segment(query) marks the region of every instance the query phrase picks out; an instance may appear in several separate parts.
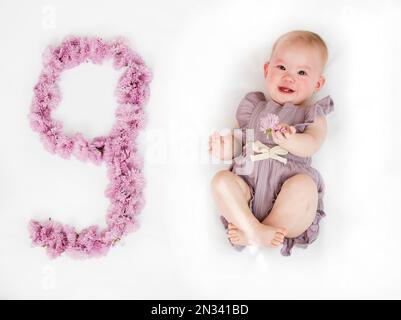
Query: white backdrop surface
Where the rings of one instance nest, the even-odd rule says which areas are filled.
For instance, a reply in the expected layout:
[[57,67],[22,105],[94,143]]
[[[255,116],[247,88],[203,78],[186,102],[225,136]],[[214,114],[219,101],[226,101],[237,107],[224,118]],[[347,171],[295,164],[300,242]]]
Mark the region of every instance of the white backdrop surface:
[[[401,188],[399,119],[400,109],[401,3],[397,1],[227,1],[154,1],[18,1],[0,0],[1,47],[0,54],[0,218],[0,298],[66,299],[70,298],[179,299],[383,298],[401,298],[401,250],[399,238],[401,221],[400,192]],[[248,91],[263,90],[263,64],[275,39],[281,34],[294,29],[306,29],[319,33],[328,42],[330,57],[326,72],[327,83],[320,97],[330,94],[335,102],[335,112],[328,116],[329,130],[326,142],[314,159],[314,165],[324,177],[327,189],[325,199],[326,218],[322,221],[319,239],[306,250],[295,248],[290,258],[282,257],[277,250],[246,249],[241,254],[232,249],[218,220],[209,185],[213,174],[229,165],[211,163],[207,153],[207,138],[211,130],[232,127],[238,102]],[[74,160],[64,160],[45,151],[37,134],[30,129],[27,117],[35,83],[41,68],[41,55],[47,44],[56,44],[69,34],[101,36],[106,39],[122,35],[141,54],[153,72],[150,100],[146,107],[148,122],[138,141],[144,160],[146,206],[139,217],[141,228],[127,237],[104,258],[78,261],[65,257],[50,261],[42,248],[31,248],[27,228],[28,220],[52,218],[81,228],[93,224],[104,226],[108,202],[103,193],[107,185],[106,168]],[[63,97],[53,117],[63,121],[66,132],[82,131],[88,138],[107,133],[113,123],[116,104],[113,94],[119,74],[108,62],[102,66],[82,65],[63,73],[60,85]]]

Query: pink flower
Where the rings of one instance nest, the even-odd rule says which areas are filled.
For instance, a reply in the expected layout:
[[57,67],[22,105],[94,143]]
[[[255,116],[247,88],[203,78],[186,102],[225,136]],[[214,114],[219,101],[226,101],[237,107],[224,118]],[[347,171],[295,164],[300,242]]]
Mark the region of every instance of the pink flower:
[[29,227],[33,245],[41,246],[47,248],[47,252],[50,257],[53,258],[57,257],[65,251],[68,246],[68,239],[67,234],[64,229],[62,225],[50,219],[43,224],[40,224],[35,221],[31,221]]
[[[120,39],[105,43],[101,38],[67,37],[58,47],[49,47],[43,56],[43,70],[35,87],[29,118],[31,128],[38,133],[44,146],[49,151],[67,159],[72,155],[82,161],[89,161],[95,164],[106,163],[107,173],[110,182],[104,195],[110,199],[110,207],[106,216],[107,227],[102,230],[96,225],[83,229],[79,234],[73,227],[50,220],[44,222],[30,221],[29,229],[33,245],[45,247],[49,255],[54,258],[65,252],[74,258],[85,258],[105,255],[111,246],[115,245],[121,238],[137,229],[139,225],[135,218],[143,208],[145,203],[143,192],[145,182],[142,171],[143,159],[138,153],[135,140],[145,123],[145,115],[143,107],[149,97],[149,84],[152,78],[151,73],[140,56],[134,52]],[[118,106],[116,113],[116,120],[108,136],[88,140],[80,132],[68,137],[62,130],[62,123],[51,118],[51,113],[59,104],[61,97],[57,83],[61,72],[85,62],[91,61],[100,65],[106,58],[112,58],[116,69],[125,68],[115,90]]]
[[275,114],[269,113],[266,115],[267,116],[260,119],[260,131],[264,132],[267,136],[271,135],[273,130],[282,132],[286,130],[283,128],[278,127],[279,121],[279,117]]
[[264,132],[265,134],[269,134],[273,130],[276,128],[279,122],[279,118],[277,115],[270,113],[266,115],[267,116],[260,119],[260,131]]

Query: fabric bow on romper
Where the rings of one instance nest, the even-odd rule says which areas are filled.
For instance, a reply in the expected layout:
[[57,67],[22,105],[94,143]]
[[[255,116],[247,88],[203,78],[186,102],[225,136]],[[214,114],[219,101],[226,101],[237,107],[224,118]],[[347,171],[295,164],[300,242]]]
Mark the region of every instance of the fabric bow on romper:
[[[316,116],[325,115],[333,111],[333,100],[328,96],[309,106],[303,107],[296,106],[291,103],[286,103],[282,106],[272,100],[267,100],[263,92],[250,92],[242,99],[236,113],[236,117],[242,131],[243,150],[241,155],[234,159],[229,170],[241,177],[250,187],[252,196],[249,202],[250,209],[259,221],[263,221],[269,214],[284,182],[289,178],[300,173],[309,175],[317,185],[318,195],[318,204],[315,219],[309,228],[302,234],[295,238],[285,238],[281,252],[285,256],[291,255],[292,248],[296,244],[305,248],[317,239],[319,228],[319,222],[325,215],[323,203],[323,199],[325,188],[323,179],[318,171],[311,166],[312,157],[300,157],[287,152],[278,146],[260,130],[260,119],[271,113],[275,114],[279,117],[279,121],[295,127],[298,134],[302,133],[310,123],[314,123]],[[246,134],[246,129],[254,129],[254,141],[249,140]],[[221,215],[221,219],[226,229],[228,226],[227,220]],[[263,153],[260,157],[251,154],[256,150]],[[233,245],[238,250],[242,250],[244,246]],[[253,148],[249,148],[250,143]]]

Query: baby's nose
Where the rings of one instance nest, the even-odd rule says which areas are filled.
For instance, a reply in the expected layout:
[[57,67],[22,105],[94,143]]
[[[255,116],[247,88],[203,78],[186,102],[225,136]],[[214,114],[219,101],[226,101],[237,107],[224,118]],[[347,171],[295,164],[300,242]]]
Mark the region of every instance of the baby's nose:
[[284,75],[283,79],[285,82],[294,83],[294,78],[291,76],[287,74],[288,75]]

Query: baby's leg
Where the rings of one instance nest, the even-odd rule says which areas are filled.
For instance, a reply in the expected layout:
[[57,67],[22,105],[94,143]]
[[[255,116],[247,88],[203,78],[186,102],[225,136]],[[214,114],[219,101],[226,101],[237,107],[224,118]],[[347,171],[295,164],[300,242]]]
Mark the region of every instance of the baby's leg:
[[251,197],[251,192],[249,187],[240,177],[228,170],[224,170],[217,173],[213,178],[211,182],[213,196],[219,210],[219,213],[225,217],[227,221],[234,225],[236,230],[229,229],[233,238],[229,240],[234,244],[243,245],[250,243],[256,243],[276,246],[283,241],[285,230],[277,227],[267,226],[260,223],[256,218],[248,207],[248,203]]
[[296,174],[285,181],[270,213],[261,223],[272,226],[280,226],[288,229],[287,238],[294,238],[302,234],[311,225],[314,220],[316,213],[318,201],[318,194],[316,185],[312,178],[304,174]]
[[251,191],[249,186],[240,177],[228,170],[222,170],[215,174],[211,182],[213,196],[221,215],[225,217],[227,221],[232,223],[237,226],[241,226],[245,230],[251,228],[251,226],[257,223],[258,221],[248,207],[248,203],[251,198]]

